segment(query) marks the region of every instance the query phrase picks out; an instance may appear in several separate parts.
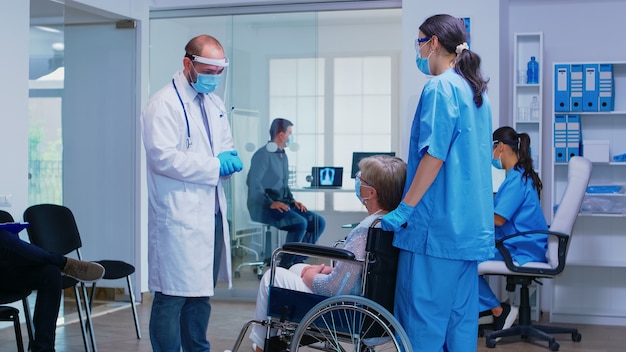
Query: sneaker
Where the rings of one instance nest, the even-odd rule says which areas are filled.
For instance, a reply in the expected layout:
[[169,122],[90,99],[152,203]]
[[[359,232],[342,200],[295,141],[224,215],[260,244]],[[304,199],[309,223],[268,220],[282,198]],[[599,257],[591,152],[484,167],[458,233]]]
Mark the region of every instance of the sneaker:
[[493,318],[494,331],[504,330],[510,328],[513,324],[517,318],[519,310],[519,308],[515,306],[512,306],[507,303],[502,303],[501,305],[503,309],[501,315]]
[[72,278],[82,282],[89,283],[94,282],[100,280],[104,276],[105,270],[103,266],[97,263],[91,262],[82,261],[71,258],[67,258],[66,266],[61,271],[64,275]]

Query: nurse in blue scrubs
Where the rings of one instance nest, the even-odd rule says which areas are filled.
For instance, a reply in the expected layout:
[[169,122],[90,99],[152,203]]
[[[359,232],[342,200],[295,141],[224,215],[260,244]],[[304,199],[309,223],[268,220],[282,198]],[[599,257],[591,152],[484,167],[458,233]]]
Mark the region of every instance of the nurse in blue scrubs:
[[[540,204],[540,195],[542,188],[542,183],[538,175],[533,168],[533,162],[530,152],[530,136],[525,133],[518,134],[512,127],[502,127],[493,132],[493,157],[492,162],[494,167],[506,170],[506,178],[500,186],[494,201],[494,219],[496,241],[510,234],[534,230],[544,230],[548,229]],[[521,265],[530,262],[546,262],[547,240],[547,235],[523,235],[506,240],[505,246],[510,252],[514,261]],[[480,311],[491,312],[494,318],[494,330],[500,330],[510,328],[517,316],[518,311],[517,307],[512,307],[505,303],[500,303],[482,275],[479,279]],[[500,253],[496,251],[496,260],[504,260]]]
[[491,106],[486,94],[487,80],[481,76],[480,57],[468,47],[466,31],[462,20],[448,15],[436,15],[429,18],[420,26],[416,44],[418,68],[425,74],[434,76],[424,86],[412,125],[405,191],[403,202],[393,211],[382,217],[382,228],[395,231],[394,245],[400,249],[395,304],[395,314],[407,333],[414,351],[476,351],[478,324],[478,263],[493,257],[494,248],[493,198],[491,178],[492,127]]

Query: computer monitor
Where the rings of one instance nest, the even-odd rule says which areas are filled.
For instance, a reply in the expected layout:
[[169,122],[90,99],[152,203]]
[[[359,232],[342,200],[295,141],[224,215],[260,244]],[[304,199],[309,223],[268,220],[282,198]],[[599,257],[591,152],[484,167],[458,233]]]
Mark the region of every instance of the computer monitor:
[[330,166],[322,167],[317,167],[313,166],[311,173],[311,188],[341,188],[343,179],[343,167],[334,167]]
[[353,152],[352,162],[351,173],[351,178],[355,179],[356,175],[356,174],[359,170],[358,163],[364,158],[375,155],[384,155],[395,156],[395,152]]

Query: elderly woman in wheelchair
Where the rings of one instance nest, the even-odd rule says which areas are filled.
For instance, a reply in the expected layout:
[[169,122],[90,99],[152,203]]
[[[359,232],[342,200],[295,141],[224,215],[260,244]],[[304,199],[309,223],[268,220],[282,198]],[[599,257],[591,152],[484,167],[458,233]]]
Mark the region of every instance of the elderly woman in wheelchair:
[[[408,338],[393,316],[389,311],[393,309],[393,299],[395,280],[395,259],[398,253],[391,245],[393,233],[385,232],[375,226],[380,216],[396,208],[401,201],[406,175],[406,165],[401,159],[384,155],[377,155],[361,160],[355,182],[356,195],[369,213],[348,235],[342,248],[337,248],[299,243],[288,243],[274,252],[271,269],[265,273],[260,283],[253,320],[246,323],[232,351],[237,351],[248,328],[252,326],[250,336],[254,352],[315,349],[320,350],[336,350],[375,351],[373,346],[388,345],[396,346],[396,350],[407,350]],[[335,265],[320,264],[316,265],[297,264],[288,269],[277,267],[276,262],[281,253],[298,254],[331,260]],[[382,303],[370,300],[382,295]],[[391,253],[386,256],[380,252]]]

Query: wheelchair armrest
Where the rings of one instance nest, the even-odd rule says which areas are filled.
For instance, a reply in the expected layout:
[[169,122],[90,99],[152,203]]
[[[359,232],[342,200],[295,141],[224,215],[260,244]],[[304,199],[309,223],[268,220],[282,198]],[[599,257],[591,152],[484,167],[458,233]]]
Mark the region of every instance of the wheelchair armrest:
[[344,249],[318,245],[314,244],[304,243],[297,243],[286,243],[282,246],[282,250],[292,252],[296,252],[299,254],[314,256],[319,256],[332,257],[336,259],[345,260],[356,260],[354,253]]
[[[496,241],[496,247],[503,257],[505,264],[510,271],[521,273],[547,275],[557,275],[564,269],[565,263],[565,258],[567,246],[569,239],[569,235],[557,232],[546,230],[532,230],[534,231],[529,231],[512,234],[504,237]],[[556,236],[558,239],[558,264],[556,268],[551,269],[516,266],[509,251],[504,244],[506,240],[523,235],[539,235],[539,234],[552,236]]]

